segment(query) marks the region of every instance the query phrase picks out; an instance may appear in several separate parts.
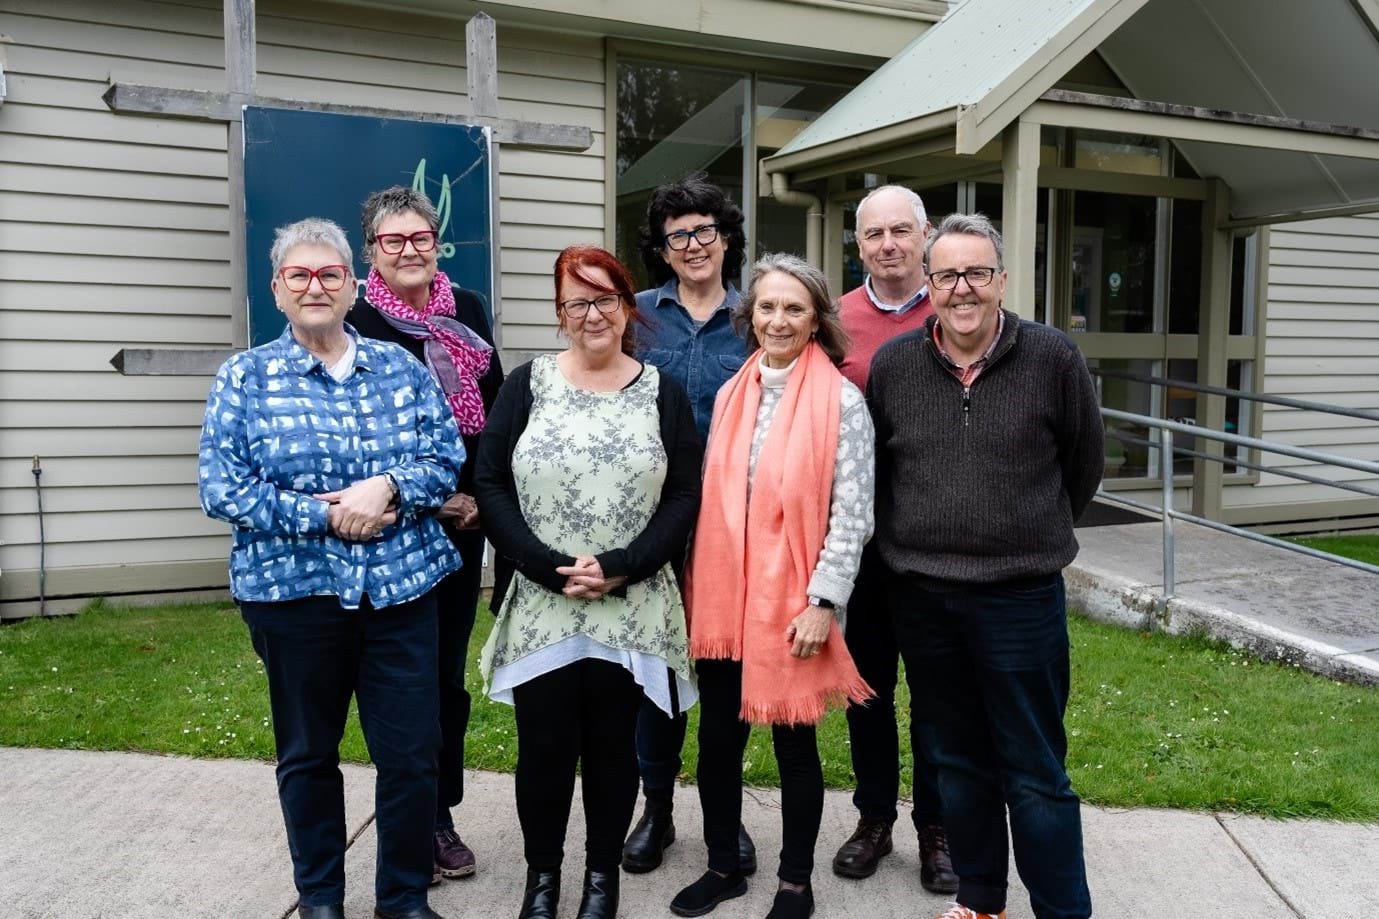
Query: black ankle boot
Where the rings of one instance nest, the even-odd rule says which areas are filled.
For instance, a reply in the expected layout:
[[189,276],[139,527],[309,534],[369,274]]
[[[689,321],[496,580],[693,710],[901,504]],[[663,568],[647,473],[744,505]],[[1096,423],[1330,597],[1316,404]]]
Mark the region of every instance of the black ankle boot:
[[561,874],[559,870],[543,871],[528,869],[524,897],[518,919],[556,919],[560,896]]
[[675,828],[673,822],[673,790],[655,791],[647,789],[643,814],[627,838],[623,851],[622,868],[630,873],[645,873],[653,870],[661,865],[664,852],[675,840]]
[[619,873],[616,869],[610,872],[594,871],[586,869],[582,899],[578,910],[577,919],[614,919],[617,913],[619,898]]

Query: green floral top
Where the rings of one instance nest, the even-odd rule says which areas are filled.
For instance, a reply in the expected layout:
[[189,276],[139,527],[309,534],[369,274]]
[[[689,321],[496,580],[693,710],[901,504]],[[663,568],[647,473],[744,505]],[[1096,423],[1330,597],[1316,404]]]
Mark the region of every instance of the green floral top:
[[[531,376],[532,403],[528,422],[512,454],[512,470],[522,514],[534,534],[547,545],[569,555],[594,555],[627,545],[646,527],[658,505],[668,465],[660,430],[657,369],[647,364],[634,382],[618,392],[592,392],[576,388],[564,378],[552,354],[533,360]],[[631,671],[650,699],[667,712],[672,712],[668,668],[676,674],[679,709],[687,708],[697,697],[690,670],[684,606],[669,563],[651,577],[626,586],[622,596],[607,595],[597,600],[568,598],[517,573],[499,609],[497,620],[481,656],[481,667],[492,699],[511,702],[511,688],[574,661],[591,657],[620,663]]]

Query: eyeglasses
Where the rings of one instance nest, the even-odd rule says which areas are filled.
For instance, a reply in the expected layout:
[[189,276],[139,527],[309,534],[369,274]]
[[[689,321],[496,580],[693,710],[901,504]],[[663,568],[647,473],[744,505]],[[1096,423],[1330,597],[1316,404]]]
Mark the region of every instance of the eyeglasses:
[[376,237],[376,241],[385,254],[400,254],[409,241],[417,252],[427,252],[435,249],[437,241],[437,233],[429,230],[409,234],[381,234]]
[[974,267],[964,271],[942,270],[929,274],[929,282],[935,289],[946,290],[955,289],[960,279],[966,279],[969,287],[974,288],[984,287],[990,284],[997,272],[997,268],[987,267]]
[[706,224],[690,230],[681,230],[668,234],[664,238],[665,245],[672,250],[681,251],[689,248],[690,240],[694,239],[702,246],[708,246],[718,239],[719,228],[717,224]]
[[350,273],[350,269],[344,265],[327,265],[315,270],[302,266],[285,266],[280,269],[279,276],[289,291],[298,293],[307,291],[314,277],[325,291],[334,292],[342,289]]
[[607,294],[594,299],[572,299],[561,302],[559,306],[566,316],[572,319],[582,319],[587,315],[591,306],[596,307],[599,312],[605,316],[615,314],[621,307],[622,296],[616,294]]

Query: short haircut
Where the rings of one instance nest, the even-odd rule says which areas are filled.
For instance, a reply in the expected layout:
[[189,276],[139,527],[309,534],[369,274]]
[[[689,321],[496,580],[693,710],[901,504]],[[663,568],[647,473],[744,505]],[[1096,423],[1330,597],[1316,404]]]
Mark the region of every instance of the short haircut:
[[[569,277],[605,293],[616,294],[620,299],[628,320],[622,336],[621,350],[630,356],[635,350],[635,324],[646,322],[635,307],[635,284],[629,271],[613,254],[599,247],[586,245],[574,245],[566,248],[559,253],[553,269],[557,319],[561,329],[565,331],[565,320],[559,305],[561,283]],[[595,280],[584,269],[599,268],[606,272],[611,282],[611,286]]]
[[414,212],[425,220],[433,231],[439,231],[440,219],[435,207],[425,194],[408,187],[397,185],[371,193],[362,206],[361,227],[363,235],[365,261],[372,262],[372,246],[376,240],[378,228],[385,219],[401,213]]
[[289,251],[298,245],[320,245],[335,249],[341,258],[341,262],[353,273],[352,252],[344,230],[337,224],[327,219],[311,217],[277,228],[270,252],[273,277],[277,276]]
[[727,245],[721,270],[723,282],[739,276],[745,257],[746,244],[743,213],[721,188],[709,181],[706,172],[693,172],[678,181],[658,186],[652,193],[647,206],[646,223],[641,230],[639,247],[642,261],[654,286],[659,287],[675,276],[673,270],[662,257],[666,221],[690,214],[702,214],[713,219]]
[[1004,270],[1003,255],[1003,240],[1000,233],[986,216],[980,213],[966,214],[955,213],[947,216],[931,231],[926,240],[924,248],[924,264],[927,272],[929,268],[932,249],[937,241],[945,235],[957,234],[981,237],[990,241],[994,248],[997,261],[996,267],[998,271]]
[[783,253],[773,253],[762,256],[752,267],[750,281],[738,307],[732,317],[734,327],[746,342],[749,354],[761,346],[751,320],[756,305],[758,284],[766,275],[776,272],[784,273],[798,280],[806,289],[819,322],[816,340],[833,363],[838,366],[845,358],[850,342],[841,324],[838,307],[829,294],[827,280],[823,272],[797,256]]
[[859,222],[864,208],[871,199],[883,193],[899,193],[911,206],[915,215],[917,231],[922,231],[928,220],[926,209],[920,196],[909,187],[898,185],[884,185],[870,191],[858,204],[856,212]]

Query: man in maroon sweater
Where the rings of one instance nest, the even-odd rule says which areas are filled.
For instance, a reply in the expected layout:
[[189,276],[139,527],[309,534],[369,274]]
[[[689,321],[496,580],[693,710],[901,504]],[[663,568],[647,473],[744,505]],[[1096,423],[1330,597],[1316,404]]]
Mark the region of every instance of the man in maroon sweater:
[[[896,819],[899,784],[899,747],[894,700],[899,654],[885,602],[887,571],[871,546],[867,546],[848,610],[846,643],[862,675],[878,695],[867,705],[850,707],[847,713],[856,786],[854,802],[861,816],[856,831],[842,846],[833,861],[834,872],[844,877],[863,878],[874,874],[881,858],[893,850],[892,826]],[[864,392],[873,355],[883,344],[900,334],[922,327],[932,312],[922,261],[924,239],[929,227],[921,198],[907,187],[885,185],[870,192],[857,210],[857,242],[867,276],[862,285],[844,295],[840,302],[841,321],[853,343],[840,371]],[[911,741],[914,758],[914,822],[918,833],[923,887],[934,892],[953,894],[959,885],[949,859],[935,776],[912,732]]]

